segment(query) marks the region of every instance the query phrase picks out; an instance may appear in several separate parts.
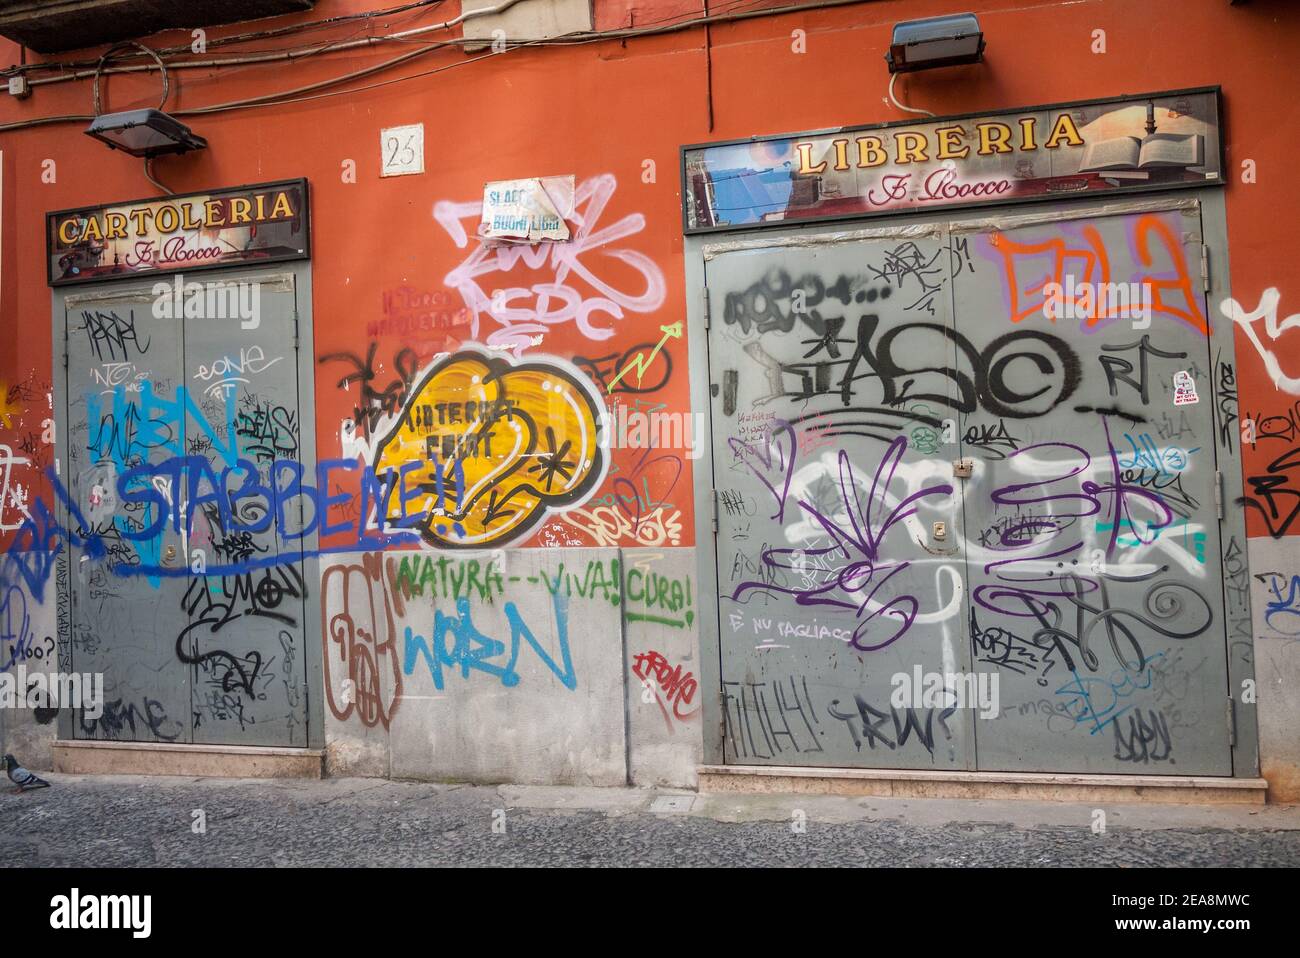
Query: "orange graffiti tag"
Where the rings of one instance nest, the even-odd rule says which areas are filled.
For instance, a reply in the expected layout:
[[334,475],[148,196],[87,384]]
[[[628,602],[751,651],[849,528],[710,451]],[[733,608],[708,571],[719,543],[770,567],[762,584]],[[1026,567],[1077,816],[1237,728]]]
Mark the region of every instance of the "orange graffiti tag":
[[[1010,299],[1010,322],[1018,323],[1029,317],[1047,315],[1045,289],[1053,284],[1067,291],[1084,283],[1098,289],[1112,283],[1111,268],[1104,240],[1096,228],[1088,224],[1080,230],[1086,245],[1070,245],[1066,239],[1058,237],[1038,242],[1018,242],[1001,233],[993,233],[988,238],[989,246],[1000,255]],[[1141,265],[1150,268],[1153,264],[1151,233],[1163,245],[1174,271],[1174,278],[1158,278],[1148,275],[1139,276],[1136,282],[1151,289],[1150,307],[1153,314],[1158,312],[1176,318],[1208,335],[1209,326],[1199,305],[1183,250],[1174,231],[1154,213],[1137,217],[1134,228],[1134,248]],[[1101,322],[1132,315],[1132,304],[1112,302],[1108,297],[1090,295],[1081,299],[1072,295],[1064,295],[1060,303],[1082,318],[1086,328],[1094,328]],[[1034,270],[1034,261],[1049,258],[1046,270],[1037,280],[1022,279],[1020,273]],[[1171,291],[1182,293],[1187,308],[1181,308],[1166,301],[1162,293]],[[1067,274],[1077,280],[1073,285],[1065,282]],[[1067,269],[1072,262],[1078,264],[1073,270]]]
[[[1109,283],[1109,264],[1101,237],[1093,227],[1089,226],[1083,230],[1090,248],[1069,247],[1064,239],[1056,238],[1037,243],[1019,243],[1000,233],[990,234],[989,245],[1001,255],[1011,299],[1011,322],[1018,323],[1031,316],[1044,314],[1045,296],[1021,306],[1021,298],[1041,294],[1044,288],[1053,283],[1063,286],[1066,264],[1073,260],[1083,260],[1082,276],[1088,283]],[[1017,275],[1016,258],[1029,259],[1050,254],[1052,261],[1050,273],[1031,285],[1023,287]],[[1099,270],[1099,277],[1094,278],[1094,270]]]
[[[1142,265],[1151,267],[1152,261],[1148,246],[1148,234],[1153,231],[1157,233],[1172,261],[1176,272],[1176,278],[1171,280],[1159,279],[1148,276],[1142,277],[1141,282],[1150,285],[1155,291],[1151,302],[1152,311],[1164,312],[1177,317],[1202,333],[1208,335],[1210,329],[1197,301],[1198,297],[1194,292],[1182,248],[1172,229],[1156,216],[1148,214],[1139,218],[1136,229],[1135,240]],[[1179,309],[1164,303],[1160,290],[1176,290],[1182,294],[1188,309]]]

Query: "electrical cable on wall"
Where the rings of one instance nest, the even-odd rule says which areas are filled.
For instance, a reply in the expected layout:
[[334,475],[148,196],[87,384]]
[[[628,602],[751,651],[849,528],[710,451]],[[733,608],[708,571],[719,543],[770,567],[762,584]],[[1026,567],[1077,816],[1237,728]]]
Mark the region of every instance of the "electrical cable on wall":
[[176,195],[175,192],[155,178],[152,172],[152,158],[144,157],[144,169],[146,178],[150,181],[150,183],[166,195],[172,196]]
[[128,47],[135,47],[153,58],[161,72],[162,86],[162,95],[158,109],[164,111],[170,94],[170,80],[166,64],[158,54],[146,45],[136,41],[124,41],[109,47],[99,58],[93,74],[93,104],[94,116],[99,118],[103,113],[100,86],[100,79],[104,72],[104,67],[113,54]]
[[900,74],[894,73],[891,77],[888,88],[888,92],[889,100],[900,110],[911,113],[933,117],[937,115],[932,112],[921,108],[913,108],[905,105],[896,99],[894,92],[894,84]]
[[[733,3],[727,12],[651,26],[602,31],[581,31],[556,37],[511,43],[505,52],[530,46],[571,45],[666,34],[708,25],[860,4],[872,0],[823,0],[817,3],[792,5],[775,8],[734,9],[754,4]],[[301,101],[308,98],[300,95],[362,78],[436,51],[469,43],[483,43],[481,38],[456,37],[435,42],[372,66],[307,85],[262,96],[172,112],[176,116],[189,116]],[[314,54],[373,45],[378,42],[409,39],[414,35],[451,27],[471,18],[502,13],[522,0],[506,0],[497,6],[467,12],[442,23],[389,35],[307,49],[300,52],[279,53],[266,57],[241,57],[224,60],[178,61],[170,64],[169,69],[228,66],[299,59]],[[0,133],[44,125],[88,121],[94,117],[83,115],[62,115],[0,124]],[[96,71],[55,76],[32,81],[32,86],[94,77]],[[151,64],[105,69],[104,75],[125,72],[146,72],[157,68]],[[385,82],[398,82],[444,71],[453,67],[446,66]],[[478,57],[463,61],[466,65],[485,58]],[[345,92],[360,92],[373,87],[363,87]]]
[[[237,66],[293,60],[325,52],[334,52],[371,46],[382,42],[413,37],[451,28],[469,20],[504,13],[523,0],[504,0],[496,6],[466,11],[444,22],[391,34],[383,34],[350,41],[332,41],[321,45],[282,52],[242,55],[224,59],[174,61],[171,65],[173,69]],[[94,74],[90,70],[31,80],[32,87],[88,78]],[[110,72],[148,72],[154,68],[145,64],[118,68]],[[482,42],[471,39],[464,42]]]
[[[438,6],[446,0],[417,0],[400,6],[286,25],[282,27],[207,39],[206,47],[217,47],[300,33],[308,33],[345,23],[396,15],[418,9]],[[97,62],[93,59],[75,61],[43,61],[29,64],[25,62],[0,71],[0,77],[44,70],[72,70],[90,68]],[[191,44],[187,44],[158,48],[157,52],[165,56],[192,52]]]
[[[469,19],[499,14],[522,0],[510,0],[495,7],[470,11],[457,18],[420,28],[367,37],[362,39],[327,41],[315,46],[294,48],[287,50],[240,53],[222,58],[175,60],[169,64],[172,70],[257,65],[301,60],[317,54],[369,47],[385,42],[411,42],[430,32],[449,28]],[[63,72],[81,67],[94,66],[93,62],[67,63],[52,61],[27,66],[30,71],[41,68],[60,70],[58,75],[31,80],[30,85],[34,87],[91,78],[93,71]],[[583,31],[533,42],[544,44],[582,42],[641,35],[641,27],[627,30],[605,31]],[[833,0],[800,7],[773,8],[765,12],[776,14],[867,2],[872,0]],[[149,64],[112,67],[107,73],[149,72],[155,67]],[[763,0],[738,0],[723,7],[728,11],[761,6]],[[707,16],[673,25],[690,26],[699,23],[719,22],[706,11]],[[482,43],[480,38],[463,37],[446,40],[443,44]],[[675,19],[675,14],[642,22],[644,27],[649,24],[662,24]],[[189,47],[163,49],[160,53],[186,53]],[[14,71],[0,71],[0,77]]]
[[[115,53],[129,47],[135,47],[147,55],[152,56],[157,63],[161,74],[163,90],[158,110],[164,111],[170,94],[170,81],[166,65],[159,54],[147,46],[136,41],[124,41],[110,47],[101,55],[95,69],[93,84],[93,110],[96,118],[104,114],[100,88],[100,79],[105,65]],[[152,185],[167,195],[175,195],[175,193],[155,178],[152,171],[151,158],[147,156],[143,158],[145,175]]]

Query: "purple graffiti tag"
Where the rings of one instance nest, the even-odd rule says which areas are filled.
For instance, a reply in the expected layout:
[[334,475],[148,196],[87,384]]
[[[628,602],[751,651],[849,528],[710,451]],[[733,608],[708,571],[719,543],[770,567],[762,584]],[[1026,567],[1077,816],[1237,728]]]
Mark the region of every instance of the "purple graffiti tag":
[[[1039,480],[1003,485],[991,493],[993,503],[1020,511],[1030,506],[1048,514],[1006,529],[992,548],[1011,555],[988,563],[983,571],[997,581],[977,585],[971,599],[987,611],[1014,618],[1036,620],[1040,628],[1033,634],[1033,644],[1042,650],[1054,646],[1070,670],[1076,668],[1068,650],[1071,646],[1089,669],[1096,670],[1100,663],[1088,644],[1096,629],[1102,629],[1117,660],[1129,671],[1140,669],[1146,660],[1131,622],[1170,639],[1186,639],[1206,629],[1212,616],[1203,598],[1181,583],[1151,581],[1168,570],[1167,565],[1145,574],[1119,577],[1094,567],[1091,575],[1084,574],[1078,558],[1084,543],[1053,544],[1070,524],[1059,522],[1090,516],[1110,518],[1110,523],[1098,521],[1098,529],[1111,531],[1106,556],[1115,552],[1120,528],[1130,527],[1139,544],[1150,544],[1174,521],[1174,514],[1159,494],[1124,481],[1125,474],[1103,418],[1108,450],[1110,481],[1073,480],[1088,473],[1093,460],[1081,446],[1066,442],[1044,442],[1010,453],[1008,461],[1046,449],[1067,453],[1068,459]],[[1149,582],[1144,610],[1112,609],[1109,594],[1110,584]],[[1184,610],[1202,606],[1205,620],[1186,632],[1161,625]]]
[[[742,597],[755,592],[791,596],[801,606],[823,606],[853,611],[859,620],[851,638],[852,646],[861,651],[878,651],[894,643],[907,632],[919,612],[920,601],[913,595],[881,595],[889,581],[912,565],[908,560],[894,562],[882,560],[882,547],[889,530],[915,514],[921,499],[952,494],[951,484],[935,484],[905,497],[891,509],[886,496],[908,444],[905,436],[893,440],[874,473],[865,509],[860,501],[855,474],[847,453],[842,450],[838,456],[840,494],[848,529],[802,498],[797,505],[832,538],[835,544],[825,548],[801,550],[769,547],[762,553],[762,563],[768,572],[797,570],[792,559],[836,560],[842,563],[824,583],[789,587],[763,581],[742,582],[732,594],[733,600],[742,601]],[[886,637],[867,638],[877,620],[890,620],[897,626]]]
[[731,437],[728,442],[737,460],[745,465],[774,496],[778,509],[770,518],[777,521],[783,521],[789,487],[792,480],[797,443],[794,431],[790,424],[782,420],[775,420],[769,427],[760,445]]
[[[1046,442],[1027,447],[1008,455],[1008,461],[1045,449],[1064,450],[1072,454],[1073,461],[1064,473],[1022,483],[1013,483],[999,487],[991,493],[994,504],[1015,507],[1048,505],[1051,518],[1078,518],[1099,515],[1103,512],[1102,499],[1107,499],[1111,522],[1110,539],[1106,552],[1108,557],[1113,555],[1121,528],[1126,525],[1131,528],[1139,544],[1145,545],[1155,541],[1161,531],[1174,523],[1174,513],[1159,494],[1124,480],[1125,474],[1103,418],[1111,470],[1111,482],[1099,483],[1087,478],[1069,491],[1051,487],[1087,473],[1092,463],[1091,455],[1079,445],[1065,442]],[[1155,519],[1144,521],[1140,516],[1148,508]],[[1035,536],[1021,545],[1034,545],[1040,540]],[[1046,539],[1055,538],[1055,533],[1046,528]]]

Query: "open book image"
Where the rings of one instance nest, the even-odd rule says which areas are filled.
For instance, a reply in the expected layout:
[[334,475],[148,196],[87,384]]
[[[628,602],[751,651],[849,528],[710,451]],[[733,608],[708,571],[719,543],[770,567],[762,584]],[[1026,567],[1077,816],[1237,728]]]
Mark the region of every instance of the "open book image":
[[1200,134],[1157,134],[1140,138],[1132,136],[1119,137],[1091,144],[1085,148],[1079,172],[1083,173],[1094,172],[1130,177],[1142,175],[1155,168],[1184,168],[1204,165],[1204,137]]

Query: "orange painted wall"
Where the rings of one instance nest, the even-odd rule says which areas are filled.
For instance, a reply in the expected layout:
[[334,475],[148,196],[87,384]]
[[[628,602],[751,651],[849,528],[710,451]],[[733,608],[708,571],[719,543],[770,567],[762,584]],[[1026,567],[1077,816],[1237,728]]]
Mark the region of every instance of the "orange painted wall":
[[[619,319],[596,317],[612,334],[596,343],[566,322],[547,333],[542,351],[566,357],[612,355],[660,338],[659,328],[685,318],[677,147],[682,143],[900,119],[884,98],[888,76],[882,59],[894,21],[954,11],[951,2],[890,0],[715,26],[712,31],[713,130],[708,129],[703,30],[578,46],[525,49],[477,60],[457,50],[439,51],[353,85],[385,85],[297,103],[188,119],[212,146],[197,156],[160,160],[155,173],[178,193],[305,175],[312,185],[315,353],[366,352],[369,326],[384,318],[385,297],[404,289],[461,307],[443,280],[468,254],[432,216],[437,201],[473,201],[486,180],[571,173],[611,191],[596,228],[623,222],[630,233],[611,246],[638,256],[611,256],[599,248],[580,255],[601,281],[630,295],[643,290],[646,260],[663,279],[663,305]],[[1300,207],[1292,182],[1300,116],[1291,76],[1300,39],[1300,13],[1284,0],[1259,0],[1233,7],[1225,0],[1100,0],[1078,3],[972,1],[959,6],[978,13],[988,41],[987,63],[905,78],[898,85],[899,97],[941,115],[1211,84],[1223,86],[1229,179],[1227,196],[1233,291],[1249,310],[1270,287],[1279,290],[1281,313],[1300,312],[1295,233]],[[44,420],[51,362],[42,231],[45,211],[154,195],[138,161],[106,151],[73,123],[0,133],[4,179],[0,357],[7,423],[0,421],[0,440],[16,448]],[[405,44],[316,57],[288,66],[186,71],[177,76],[173,110],[266,94],[358,69],[413,48]],[[633,455],[616,456],[620,476],[649,491],[643,508],[610,479],[600,493],[630,518],[658,503],[679,514],[677,536],[644,542],[668,545],[692,544],[691,464],[653,464],[637,475]],[[1253,345],[1238,336],[1242,415],[1287,416],[1297,397],[1274,388]],[[379,179],[379,129],[419,121],[427,131],[425,174]],[[0,123],[91,110],[88,81],[43,86],[26,102],[0,95]],[[350,411],[352,397],[335,388],[345,366],[318,366],[316,424],[320,456],[337,456],[339,423]],[[643,24],[696,10],[672,2],[596,1],[598,27]],[[427,356],[467,337],[464,327],[414,337],[378,336],[377,352],[386,376],[401,345]],[[687,359],[682,342],[670,341],[671,377],[650,398],[674,411],[687,408]],[[107,84],[113,110],[155,105],[158,78],[116,77]],[[1294,442],[1269,441],[1245,450],[1245,473],[1258,476]],[[545,266],[484,277],[483,286],[525,287],[555,279]],[[1284,371],[1300,376],[1300,331],[1282,335],[1277,351]],[[368,8],[361,0],[320,0],[313,19]],[[393,18],[399,30],[457,13],[450,2],[428,14]],[[1300,497],[1278,496],[1277,532]],[[1242,184],[1239,173],[1244,159],[1256,162],[1258,183]],[[1251,510],[1250,534],[1269,534],[1264,514]],[[0,62],[18,62],[17,46],[0,40]],[[1092,53],[1094,30],[1106,31],[1106,53]],[[356,160],[356,184],[342,182],[343,163]],[[792,52],[794,30],[806,31],[806,53]],[[56,163],[56,182],[41,181],[46,160]],[[179,43],[186,35],[172,32],[156,42]],[[31,494],[42,495],[40,477],[30,476]]]

